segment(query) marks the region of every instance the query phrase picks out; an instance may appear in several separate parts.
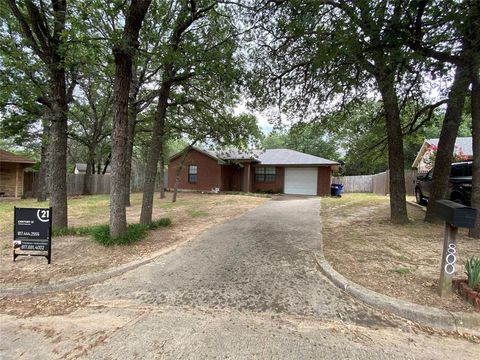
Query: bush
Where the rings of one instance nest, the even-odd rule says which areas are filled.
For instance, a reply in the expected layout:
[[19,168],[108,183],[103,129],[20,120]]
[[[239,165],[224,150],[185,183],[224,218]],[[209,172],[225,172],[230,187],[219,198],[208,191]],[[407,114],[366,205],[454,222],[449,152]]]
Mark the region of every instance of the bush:
[[126,234],[118,237],[111,237],[109,225],[102,225],[87,227],[75,227],[63,229],[53,229],[53,236],[82,235],[89,235],[96,241],[104,246],[119,245],[127,245],[145,238],[148,230],[154,230],[160,227],[167,227],[171,225],[171,218],[160,218],[162,219],[151,221],[153,222],[147,225],[139,224],[132,224],[128,225]]
[[465,266],[467,275],[468,277],[468,284],[471,289],[474,289],[478,287],[480,283],[480,257],[476,257],[472,256],[471,258],[467,259]]
[[127,245],[142,239],[147,235],[148,225],[138,224],[131,224],[128,225],[126,234],[120,236],[112,237],[110,234],[110,230],[109,225],[104,225],[97,227],[91,231],[91,235],[94,240],[101,244],[105,246],[118,245]]
[[172,223],[170,218],[160,218],[162,219],[151,221],[153,222],[148,225],[149,230],[154,230],[160,227],[167,227],[171,225],[171,223]]

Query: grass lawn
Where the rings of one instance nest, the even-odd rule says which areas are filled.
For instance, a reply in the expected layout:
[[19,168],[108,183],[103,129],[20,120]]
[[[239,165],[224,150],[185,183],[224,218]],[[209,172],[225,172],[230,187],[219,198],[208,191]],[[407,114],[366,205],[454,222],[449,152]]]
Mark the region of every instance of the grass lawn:
[[[265,202],[268,198],[239,195],[218,195],[191,193],[179,193],[176,204],[171,202],[171,193],[167,193],[167,199],[159,199],[159,195],[155,193],[153,219],[166,217],[172,218],[172,226],[151,231],[145,240],[126,246],[103,247],[88,237],[72,236],[54,237],[52,241],[52,265],[47,265],[46,259],[42,257],[34,258],[18,257],[16,263],[12,263],[13,215],[13,207],[47,207],[48,203],[39,203],[34,200],[0,200],[0,284],[11,286],[30,284],[34,285],[61,282],[70,277],[96,271],[142,258],[160,250],[190,239],[212,226],[229,220]],[[68,213],[69,225],[74,227],[109,224],[109,195],[104,195],[70,197],[68,201]],[[129,223],[138,223],[141,209],[142,193],[136,193],[131,196],[132,206],[127,209],[127,219]]]
[[[389,197],[370,194],[344,194],[342,198],[322,198],[322,216],[324,251],[327,259],[336,270],[349,279],[366,287],[381,293],[416,303],[446,309],[452,311],[474,311],[473,307],[456,295],[440,299],[436,292],[440,271],[444,232],[444,225],[423,223],[424,213],[421,209],[408,205],[406,206],[412,223],[402,226],[389,223]],[[480,241],[466,237],[467,230],[461,228],[457,240],[458,258],[456,269],[456,277],[464,277],[464,266],[467,256],[480,255]]]

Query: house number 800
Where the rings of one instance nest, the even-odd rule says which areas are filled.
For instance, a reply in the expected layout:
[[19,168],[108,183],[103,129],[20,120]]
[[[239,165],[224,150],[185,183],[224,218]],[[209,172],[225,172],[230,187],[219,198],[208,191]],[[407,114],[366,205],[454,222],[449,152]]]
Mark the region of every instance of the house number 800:
[[455,272],[456,252],[456,245],[454,244],[449,244],[448,247],[446,259],[445,258],[446,262],[444,269],[445,273],[449,275],[451,275]]

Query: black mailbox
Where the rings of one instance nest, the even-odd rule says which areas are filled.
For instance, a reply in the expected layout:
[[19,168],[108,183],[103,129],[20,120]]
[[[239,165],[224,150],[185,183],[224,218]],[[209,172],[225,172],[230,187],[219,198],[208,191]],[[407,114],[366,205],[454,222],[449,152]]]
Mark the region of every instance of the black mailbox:
[[474,208],[465,206],[461,204],[448,200],[440,200],[436,202],[436,214],[444,220],[449,224],[455,227],[471,228],[475,227],[475,223],[477,214],[477,210]]

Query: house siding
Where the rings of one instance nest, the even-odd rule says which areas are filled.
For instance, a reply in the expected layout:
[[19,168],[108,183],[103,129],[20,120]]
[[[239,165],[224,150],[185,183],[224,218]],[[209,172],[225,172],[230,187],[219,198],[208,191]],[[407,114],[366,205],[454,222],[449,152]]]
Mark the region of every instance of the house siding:
[[[254,168],[263,166],[260,164],[253,166],[245,161],[242,166],[232,164],[230,165],[220,165],[217,160],[210,157],[194,149],[190,150],[182,170],[180,174],[179,189],[192,190],[203,190],[208,191],[214,188],[220,188],[221,191],[241,191],[284,193],[285,170],[285,166],[275,166],[276,172],[276,176],[275,181],[269,182],[255,182]],[[317,180],[317,196],[324,196],[330,195],[331,177],[331,166],[319,166]],[[175,184],[176,171],[181,162],[183,154],[169,161],[168,174],[168,188],[173,189]],[[188,171],[189,165],[197,165],[197,182],[192,184],[188,182]]]
[[276,178],[274,182],[255,182],[254,169],[253,167],[252,169],[253,187],[252,191],[257,192],[264,192],[283,193],[284,189],[284,167],[275,167],[276,171]]
[[326,196],[330,195],[331,181],[331,174],[332,172],[331,167],[318,167],[317,186],[317,195],[320,196]]
[[5,196],[12,197],[21,197],[23,194],[23,188],[24,164],[0,162],[0,192],[5,193]]
[[[179,189],[194,190],[210,190],[215,187],[222,188],[222,180],[221,167],[218,163],[218,161],[210,157],[195,150],[190,150],[185,162],[184,166],[180,173]],[[168,169],[168,188],[173,189],[175,184],[176,173],[182,159],[183,154],[170,161]],[[188,173],[189,165],[197,165],[197,183],[188,183]]]

